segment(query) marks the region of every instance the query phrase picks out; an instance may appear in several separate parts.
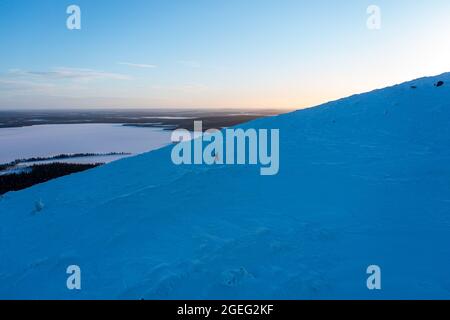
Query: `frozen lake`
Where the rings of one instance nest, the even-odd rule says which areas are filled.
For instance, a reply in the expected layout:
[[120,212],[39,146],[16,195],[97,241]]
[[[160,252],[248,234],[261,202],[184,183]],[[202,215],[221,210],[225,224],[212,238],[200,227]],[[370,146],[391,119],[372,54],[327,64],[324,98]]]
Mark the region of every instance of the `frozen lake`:
[[[86,153],[105,153],[120,152],[137,154],[153,150],[170,144],[171,131],[167,131],[157,128],[149,128],[126,126],[118,124],[51,124],[12,128],[0,128],[0,163],[8,163],[17,159],[22,159],[34,157],[49,157],[61,154]],[[98,162],[108,162],[123,157],[117,156],[99,157]],[[84,162],[88,159],[79,159],[75,161],[71,158],[71,162]],[[92,157],[91,160],[97,157]]]

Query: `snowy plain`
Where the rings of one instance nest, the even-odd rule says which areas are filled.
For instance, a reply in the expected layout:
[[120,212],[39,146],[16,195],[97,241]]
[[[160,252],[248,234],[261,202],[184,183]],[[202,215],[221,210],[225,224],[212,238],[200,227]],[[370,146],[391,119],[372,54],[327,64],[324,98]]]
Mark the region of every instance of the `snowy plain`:
[[[280,173],[275,176],[260,176],[256,166],[204,165],[174,166],[170,158],[171,146],[114,162],[79,174],[64,177],[18,192],[6,194],[0,201],[0,298],[113,299],[312,299],[449,299],[450,293],[450,74],[443,74],[331,102],[320,106],[270,118],[260,119],[238,126],[244,128],[280,128]],[[366,268],[374,263],[382,269],[382,291],[369,291],[366,286]],[[69,291],[66,286],[66,267],[75,264],[82,269],[82,290]],[[32,213],[37,200],[44,204],[43,211]],[[444,87],[433,86],[438,80],[445,81]]]
[[[0,163],[8,163],[17,159],[25,159],[33,157],[49,157],[61,154],[92,153],[127,153],[138,154],[159,148],[170,143],[171,132],[157,128],[143,128],[128,126],[124,126],[120,124],[51,124],[9,128],[0,128]],[[109,157],[102,157],[101,161],[108,162],[119,159],[119,155]]]

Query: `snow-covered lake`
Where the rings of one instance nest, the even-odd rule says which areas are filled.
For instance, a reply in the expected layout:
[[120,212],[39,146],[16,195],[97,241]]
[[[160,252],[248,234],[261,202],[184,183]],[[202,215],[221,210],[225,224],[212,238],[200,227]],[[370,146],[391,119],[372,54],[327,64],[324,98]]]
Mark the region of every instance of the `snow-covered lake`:
[[[12,128],[0,128],[0,163],[8,163],[17,159],[22,159],[34,157],[49,157],[61,154],[86,153],[110,153],[114,152],[138,154],[160,148],[170,143],[171,132],[156,128],[149,128],[125,126],[118,124],[54,124]],[[117,155],[106,157],[98,157],[101,162],[108,162],[124,156]],[[89,158],[85,159],[79,161],[84,162]]]

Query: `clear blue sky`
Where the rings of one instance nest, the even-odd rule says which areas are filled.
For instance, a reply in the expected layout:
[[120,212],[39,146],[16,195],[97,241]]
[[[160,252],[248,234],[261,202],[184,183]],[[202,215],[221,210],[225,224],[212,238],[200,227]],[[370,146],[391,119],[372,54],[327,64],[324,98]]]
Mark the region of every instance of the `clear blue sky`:
[[[314,105],[329,100],[427,75],[450,71],[450,1],[446,0],[364,0],[328,1],[278,0],[63,0],[0,0],[0,108],[137,107],[249,107],[298,108]],[[81,30],[67,30],[66,25],[66,8],[73,3],[81,7]],[[368,30],[366,8],[373,3],[381,8],[381,30]]]

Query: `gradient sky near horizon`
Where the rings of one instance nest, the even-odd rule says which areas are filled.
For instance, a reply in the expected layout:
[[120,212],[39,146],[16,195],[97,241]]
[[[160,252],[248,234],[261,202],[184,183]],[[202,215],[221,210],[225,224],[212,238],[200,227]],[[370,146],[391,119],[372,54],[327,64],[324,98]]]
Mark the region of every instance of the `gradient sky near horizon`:
[[[0,0],[0,109],[120,107],[173,107],[268,108],[297,109],[416,78],[450,71],[450,1],[446,0],[349,0],[345,1],[331,0],[129,0],[42,0],[38,1]],[[80,5],[82,15],[82,30],[66,29],[66,8],[72,4]],[[381,7],[381,30],[369,30],[366,25],[368,6],[373,4]]]

